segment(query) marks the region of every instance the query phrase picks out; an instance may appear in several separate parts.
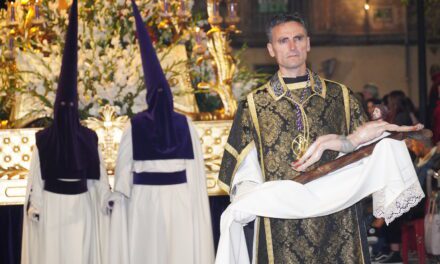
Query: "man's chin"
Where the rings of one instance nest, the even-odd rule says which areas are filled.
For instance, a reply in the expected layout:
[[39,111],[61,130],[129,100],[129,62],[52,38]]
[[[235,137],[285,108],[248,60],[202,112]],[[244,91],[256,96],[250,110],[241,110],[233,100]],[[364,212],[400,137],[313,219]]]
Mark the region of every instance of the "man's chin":
[[296,64],[292,64],[286,65],[283,67],[289,70],[298,70],[304,67],[305,69],[305,66],[306,68],[305,63],[298,63]]

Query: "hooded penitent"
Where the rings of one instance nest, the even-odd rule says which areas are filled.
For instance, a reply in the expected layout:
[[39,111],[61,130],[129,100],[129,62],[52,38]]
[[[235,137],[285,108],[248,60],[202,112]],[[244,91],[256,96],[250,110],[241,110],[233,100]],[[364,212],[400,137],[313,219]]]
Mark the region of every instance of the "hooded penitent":
[[[87,191],[87,184],[86,179],[99,179],[100,175],[98,149],[97,151],[98,141],[97,136],[95,132],[81,125],[79,121],[78,104],[77,77],[78,23],[78,13],[77,0],[73,0],[70,10],[69,17],[69,23],[66,36],[61,69],[54,107],[54,119],[52,125],[36,134],[36,143],[39,153],[42,178],[45,180],[45,190],[65,194],[77,194]],[[80,179],[80,181],[64,181],[58,179]]]
[[173,108],[173,99],[171,90],[163,72],[145,25],[142,20],[137,6],[133,0],[132,1],[133,9],[141,55],[145,83],[147,90],[147,99],[148,109],[135,115],[131,120],[132,127],[133,149],[133,154],[134,160],[154,160],[177,159],[194,159],[190,133],[186,117],[175,112]]

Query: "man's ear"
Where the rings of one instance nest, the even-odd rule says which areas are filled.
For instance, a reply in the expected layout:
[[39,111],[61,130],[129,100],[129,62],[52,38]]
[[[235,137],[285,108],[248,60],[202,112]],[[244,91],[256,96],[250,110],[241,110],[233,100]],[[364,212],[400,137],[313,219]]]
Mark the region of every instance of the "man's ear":
[[272,43],[268,42],[270,43],[267,43],[267,48],[269,53],[271,57],[275,57],[275,54]]
[[309,52],[311,48],[309,47],[311,47],[310,44],[310,37],[307,37],[307,52]]

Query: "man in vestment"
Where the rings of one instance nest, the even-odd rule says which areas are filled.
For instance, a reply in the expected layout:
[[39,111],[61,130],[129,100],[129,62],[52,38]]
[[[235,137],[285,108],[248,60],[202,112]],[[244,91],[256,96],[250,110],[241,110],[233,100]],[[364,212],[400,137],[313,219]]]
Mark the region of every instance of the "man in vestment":
[[[247,176],[258,172],[253,169],[255,165],[260,167],[262,182],[292,179],[300,173],[291,168],[291,163],[300,158],[309,145],[322,135],[331,134],[347,135],[367,120],[362,108],[349,89],[345,85],[323,78],[306,67],[307,54],[310,50],[310,39],[303,19],[297,15],[278,15],[272,19],[267,31],[269,42],[267,46],[270,56],[275,58],[279,66],[279,70],[266,84],[250,93],[244,101],[240,102],[225,150],[219,177],[220,185],[230,192],[231,200],[254,187],[257,183]],[[257,263],[369,263],[369,256],[360,203],[346,209],[326,216],[294,220],[256,217],[252,260]],[[327,150],[322,155],[321,159],[311,167],[316,167],[337,157],[338,152]],[[252,164],[251,155],[258,156],[258,164]]]
[[147,90],[147,99],[148,109],[135,115],[122,135],[116,166],[114,193],[110,201],[114,202],[112,213],[111,234],[111,263],[127,263],[131,264],[152,263],[163,263],[208,264],[214,262],[214,250],[203,157],[198,135],[190,120],[184,116],[174,112],[172,94],[143,21],[134,0],[132,3],[141,55],[145,83]]
[[26,197],[24,205],[24,213],[21,263],[52,264],[108,264],[107,253],[107,240],[108,216],[104,209],[106,200],[110,194],[110,189],[104,163],[98,148],[98,138],[95,132],[81,125],[79,121],[77,82],[77,33],[78,27],[77,8],[77,0],[74,0],[70,9],[69,20],[60,75],[54,108],[54,119],[52,125],[36,133],[36,145],[33,151],[30,169],[28,176]]

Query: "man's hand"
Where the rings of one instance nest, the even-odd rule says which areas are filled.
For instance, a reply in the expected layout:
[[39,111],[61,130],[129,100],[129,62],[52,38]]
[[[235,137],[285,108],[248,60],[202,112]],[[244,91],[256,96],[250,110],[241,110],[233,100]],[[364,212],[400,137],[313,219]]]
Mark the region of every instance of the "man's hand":
[[322,155],[325,150],[332,150],[347,153],[352,151],[360,145],[380,137],[385,131],[394,132],[405,132],[418,131],[423,129],[423,125],[419,124],[412,126],[400,126],[383,121],[372,121],[366,123],[360,127],[353,133],[346,137],[333,134],[326,135],[318,137],[316,141],[312,144],[301,158],[291,164],[292,169],[298,171],[303,171],[316,162],[319,161]]

